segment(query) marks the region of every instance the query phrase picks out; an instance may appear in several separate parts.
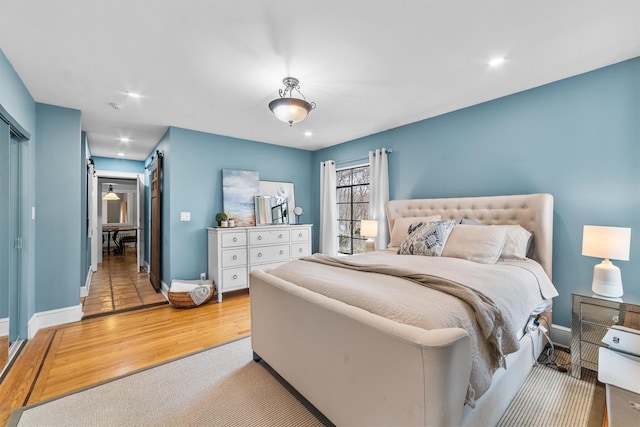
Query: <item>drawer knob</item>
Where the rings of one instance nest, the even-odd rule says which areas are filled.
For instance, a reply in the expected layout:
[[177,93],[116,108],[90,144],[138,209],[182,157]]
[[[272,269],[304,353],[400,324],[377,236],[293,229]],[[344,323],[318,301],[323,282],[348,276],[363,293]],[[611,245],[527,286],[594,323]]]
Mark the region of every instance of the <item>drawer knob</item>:
[[299,247],[298,252],[302,253],[304,251],[302,250],[304,249],[300,248]]
[[235,280],[239,277],[235,274],[233,276],[234,281]]
[[284,238],[283,237],[283,235],[281,234],[277,237],[280,239]]
[[262,236],[258,236],[258,240],[262,240]]
[[620,337],[615,336],[613,337],[613,341],[615,344],[619,344],[620,339],[618,338]]
[[284,251],[282,250],[280,250],[279,254],[280,252],[280,255],[284,254]]
[[299,233],[299,237],[303,237],[303,234],[301,233]]
[[233,255],[232,259],[235,260],[237,260],[237,255]]
[[237,242],[238,238],[237,240],[237,237],[233,237],[233,242]]
[[612,317],[612,321],[617,324],[620,320],[619,315],[615,315]]
[[262,257],[262,253],[261,252],[257,254],[258,257]]

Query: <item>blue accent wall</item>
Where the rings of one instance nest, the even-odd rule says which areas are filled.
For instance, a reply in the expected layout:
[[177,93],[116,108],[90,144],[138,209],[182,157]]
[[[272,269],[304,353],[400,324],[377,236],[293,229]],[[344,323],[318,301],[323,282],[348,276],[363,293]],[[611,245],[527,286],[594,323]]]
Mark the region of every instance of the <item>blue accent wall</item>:
[[[554,235],[553,280],[561,295],[554,300],[553,322],[570,328],[571,322],[570,294],[578,287],[590,287],[594,267],[600,260],[581,255],[582,229],[584,224],[632,227],[631,261],[613,261],[621,268],[625,292],[640,295],[640,57],[598,70],[478,105],[315,152],[313,164],[314,183],[312,200],[319,199],[319,162],[330,159],[336,160],[338,167],[352,159],[366,157],[368,150],[384,147],[394,150],[389,158],[390,194],[391,199],[496,195],[547,192],[554,195]],[[314,208],[314,223],[318,222],[319,214],[317,204]]]
[[85,283],[86,273],[82,271],[81,229],[87,225],[82,223],[82,172],[85,162],[82,149],[80,111],[43,104],[36,104],[38,147],[36,155],[36,182],[37,204],[36,239],[36,264],[35,311],[40,312],[60,308],[77,306],[80,302],[80,287]]
[[[197,279],[200,273],[207,271],[207,240],[206,227],[215,225],[215,214],[223,209],[222,178],[222,169],[234,169],[258,171],[261,180],[294,182],[296,204],[306,209],[311,204],[311,196],[308,190],[312,186],[310,172],[312,152],[172,127],[156,149],[164,151],[163,204],[163,241],[164,245],[162,278],[168,285],[171,279]],[[191,213],[191,222],[180,221],[180,215],[182,211]]]

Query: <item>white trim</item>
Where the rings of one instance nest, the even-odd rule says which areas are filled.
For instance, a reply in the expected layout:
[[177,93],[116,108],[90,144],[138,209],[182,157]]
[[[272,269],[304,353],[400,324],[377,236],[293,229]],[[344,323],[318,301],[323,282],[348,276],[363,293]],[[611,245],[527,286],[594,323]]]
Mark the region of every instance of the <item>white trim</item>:
[[149,273],[150,271],[150,266],[149,264],[145,259],[143,267],[146,273]]
[[9,318],[4,318],[0,319],[0,336],[8,336],[9,334]]
[[80,296],[81,298],[86,297],[88,296],[91,283],[92,273],[93,275],[93,270],[94,269],[90,268],[87,275],[85,283],[85,285],[80,288]]
[[78,321],[82,320],[83,313],[81,304],[78,305],[36,313],[31,318],[28,323],[28,339],[32,339],[40,329]]
[[554,344],[566,348],[570,348],[571,336],[571,329],[560,325],[553,324],[551,332],[551,339]]
[[168,300],[168,296],[169,286],[165,282],[161,280],[161,288],[160,290],[166,299]]

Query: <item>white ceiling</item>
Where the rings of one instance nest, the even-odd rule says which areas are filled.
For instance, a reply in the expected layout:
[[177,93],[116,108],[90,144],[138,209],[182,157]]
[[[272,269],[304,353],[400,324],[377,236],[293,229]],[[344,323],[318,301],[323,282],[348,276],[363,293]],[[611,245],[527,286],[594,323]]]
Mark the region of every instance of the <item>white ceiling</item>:
[[[640,0],[466,0],[325,0],[321,1],[211,0],[62,0],[0,0],[0,46],[36,101],[81,110],[83,130],[87,132],[92,155],[145,159],[169,126],[312,150],[322,148],[434,116],[640,56]],[[284,76],[298,77],[305,98],[318,104],[305,121],[291,127],[276,120],[266,105],[278,95]],[[486,65],[494,56],[503,56],[507,59],[499,69]],[[128,99],[126,91],[142,93],[143,99]],[[117,103],[125,107],[118,112],[108,104]],[[120,135],[131,138],[131,143],[118,142]]]

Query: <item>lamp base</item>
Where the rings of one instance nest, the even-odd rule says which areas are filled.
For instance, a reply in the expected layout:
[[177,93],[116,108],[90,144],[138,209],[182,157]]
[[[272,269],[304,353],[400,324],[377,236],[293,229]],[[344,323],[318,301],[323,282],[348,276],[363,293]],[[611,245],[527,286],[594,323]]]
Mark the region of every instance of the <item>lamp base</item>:
[[607,297],[621,297],[623,294],[623,289],[620,270],[617,266],[613,265],[609,259],[605,259],[599,264],[594,267],[594,273],[592,285],[592,291],[597,294]]
[[365,252],[371,252],[376,250],[375,245],[375,241],[372,239],[367,239],[365,243]]

